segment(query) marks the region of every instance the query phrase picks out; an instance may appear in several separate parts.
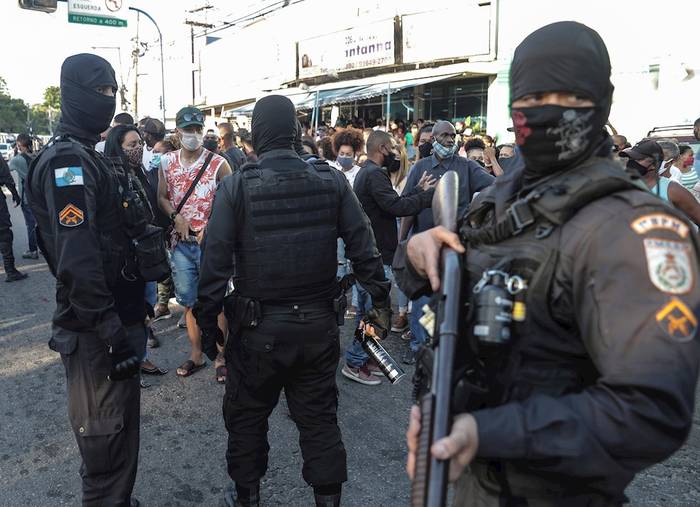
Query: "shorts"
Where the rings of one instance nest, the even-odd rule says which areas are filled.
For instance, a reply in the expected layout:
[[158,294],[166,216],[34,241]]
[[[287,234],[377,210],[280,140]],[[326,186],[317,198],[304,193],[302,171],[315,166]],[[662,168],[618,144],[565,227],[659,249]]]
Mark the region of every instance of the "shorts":
[[192,308],[196,302],[199,277],[201,250],[200,245],[196,242],[187,242],[179,241],[169,255],[175,291],[175,295],[177,303],[188,308]]

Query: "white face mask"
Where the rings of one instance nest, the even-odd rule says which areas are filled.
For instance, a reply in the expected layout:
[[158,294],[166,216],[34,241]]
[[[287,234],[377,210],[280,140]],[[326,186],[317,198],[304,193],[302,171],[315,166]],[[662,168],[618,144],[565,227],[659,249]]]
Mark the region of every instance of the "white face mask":
[[194,151],[201,147],[203,142],[203,133],[191,133],[181,132],[181,140],[182,146],[186,149],[190,151]]
[[663,174],[668,168],[673,159],[663,160],[662,162],[657,172],[658,172],[659,175]]

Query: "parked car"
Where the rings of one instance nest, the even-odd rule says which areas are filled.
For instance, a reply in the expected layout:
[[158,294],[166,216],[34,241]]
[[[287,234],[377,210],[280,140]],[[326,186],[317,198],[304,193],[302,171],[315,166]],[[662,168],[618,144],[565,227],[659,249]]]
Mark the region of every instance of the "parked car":
[[665,138],[673,140],[680,144],[686,144],[691,146],[696,157],[700,151],[700,141],[694,138],[693,124],[683,124],[681,125],[677,125],[654,127],[647,135],[648,138]]
[[14,150],[12,144],[6,143],[0,143],[0,153],[1,153],[4,160],[7,161],[13,156],[14,152]]

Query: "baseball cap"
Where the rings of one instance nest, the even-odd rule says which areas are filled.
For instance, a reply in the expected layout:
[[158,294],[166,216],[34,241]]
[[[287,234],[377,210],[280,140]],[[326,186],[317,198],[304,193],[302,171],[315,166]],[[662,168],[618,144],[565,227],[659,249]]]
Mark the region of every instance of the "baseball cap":
[[191,106],[186,106],[179,110],[176,116],[176,128],[182,128],[193,125],[204,126],[204,115],[201,110],[195,107]]
[[142,127],[143,131],[155,135],[165,135],[165,126],[160,120],[153,118],[148,117],[143,120]]
[[650,140],[643,140],[631,148],[625,149],[619,153],[619,157],[626,157],[635,160],[641,160],[649,157],[653,158],[658,162],[663,160],[663,151],[660,145],[656,141]]

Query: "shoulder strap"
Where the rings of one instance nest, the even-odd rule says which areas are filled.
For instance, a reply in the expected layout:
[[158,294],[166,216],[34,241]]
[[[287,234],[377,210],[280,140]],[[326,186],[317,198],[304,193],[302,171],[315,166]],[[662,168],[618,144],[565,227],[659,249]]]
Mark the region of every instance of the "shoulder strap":
[[210,152],[192,183],[188,189],[186,193],[178,205],[176,209],[176,213],[180,213],[186,202],[189,198],[194,190],[199,181],[203,175],[213,157],[214,153]]

